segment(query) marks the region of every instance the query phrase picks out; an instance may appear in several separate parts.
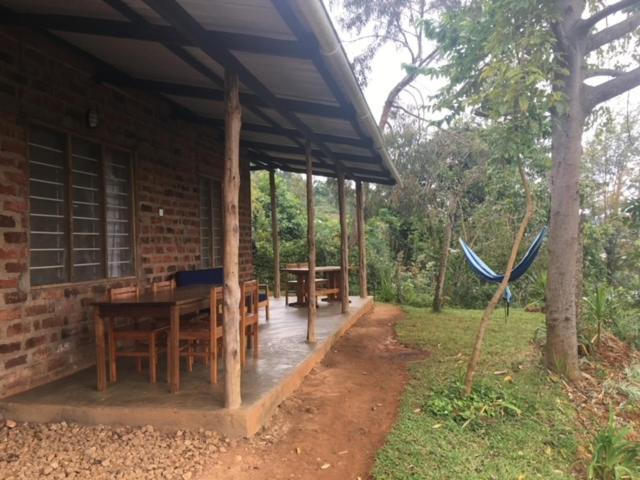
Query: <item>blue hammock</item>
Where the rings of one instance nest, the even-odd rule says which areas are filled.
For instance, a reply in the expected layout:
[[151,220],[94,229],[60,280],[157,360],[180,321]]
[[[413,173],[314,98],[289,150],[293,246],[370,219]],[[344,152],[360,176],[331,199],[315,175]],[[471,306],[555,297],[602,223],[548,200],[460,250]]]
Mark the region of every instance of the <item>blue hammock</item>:
[[[459,240],[466,258],[470,266],[477,276],[486,282],[495,283],[501,283],[505,275],[497,274],[461,239]],[[536,237],[524,256],[518,264],[512,270],[509,280],[510,283],[516,281],[526,273],[535,260],[540,250],[547,232],[547,228],[545,226]],[[509,305],[512,300],[512,294],[508,286],[504,293],[504,298]]]

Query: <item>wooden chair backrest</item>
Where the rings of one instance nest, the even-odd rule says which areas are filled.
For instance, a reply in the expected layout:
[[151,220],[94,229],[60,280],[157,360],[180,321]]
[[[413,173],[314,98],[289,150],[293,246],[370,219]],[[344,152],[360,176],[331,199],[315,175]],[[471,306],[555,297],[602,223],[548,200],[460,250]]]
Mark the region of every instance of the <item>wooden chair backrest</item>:
[[113,301],[119,299],[135,297],[139,296],[139,290],[137,286],[129,286],[131,287],[111,288],[109,291],[109,297],[110,301]]
[[222,316],[223,312],[223,287],[211,287],[210,302],[210,323],[211,327],[214,328],[221,323]]
[[152,283],[152,287],[153,293],[156,293],[160,291],[171,290],[175,288],[175,280],[168,280],[166,281],[162,281],[154,282]]
[[301,268],[308,267],[308,262],[297,262],[295,263],[290,263],[286,264],[286,268]]
[[256,316],[258,315],[258,301],[259,297],[258,290],[258,280],[251,280],[243,283],[241,289],[241,310],[247,317]]

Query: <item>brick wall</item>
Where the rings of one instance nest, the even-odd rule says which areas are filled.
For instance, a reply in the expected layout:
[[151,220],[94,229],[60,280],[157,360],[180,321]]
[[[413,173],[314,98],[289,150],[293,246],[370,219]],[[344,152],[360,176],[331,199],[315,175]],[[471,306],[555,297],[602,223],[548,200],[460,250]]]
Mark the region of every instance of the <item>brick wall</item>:
[[[202,175],[223,179],[223,145],[219,132],[174,118],[170,104],[157,97],[95,84],[95,66],[90,60],[63,45],[28,30],[0,29],[0,398],[72,373],[95,363],[93,330],[89,306],[92,299],[103,296],[111,285],[142,284],[169,277],[174,271],[200,267],[199,206],[198,178]],[[42,122],[56,128],[130,150],[134,157],[136,234],[136,278],[31,288],[29,279],[27,130],[32,122]],[[253,275],[251,243],[250,187],[248,163],[244,158],[242,164],[240,272],[244,280]],[[92,131],[86,127],[86,113],[89,108],[98,109],[101,125]],[[158,208],[164,209],[164,216],[158,216]]]

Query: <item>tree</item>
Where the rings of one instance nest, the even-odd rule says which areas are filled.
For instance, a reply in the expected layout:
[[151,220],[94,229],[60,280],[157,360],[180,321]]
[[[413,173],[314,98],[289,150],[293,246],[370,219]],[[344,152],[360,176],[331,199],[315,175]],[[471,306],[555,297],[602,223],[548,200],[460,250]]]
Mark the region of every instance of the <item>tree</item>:
[[[353,59],[353,65],[358,79],[361,85],[366,85],[371,68],[371,61],[384,45],[392,44],[403,53],[407,60],[404,76],[391,89],[387,94],[379,120],[379,127],[382,132],[388,124],[394,109],[404,109],[399,102],[400,96],[420,75],[420,69],[429,65],[437,59],[438,50],[429,44],[427,39],[422,33],[420,22],[436,12],[439,6],[446,3],[445,1],[409,0],[337,0],[333,2],[341,7],[340,23],[347,31],[360,35],[365,34],[369,41],[365,50]],[[426,103],[421,99],[417,102],[421,106]],[[420,96],[420,92],[416,90],[416,94]]]
[[[450,83],[441,96],[439,105],[456,113],[472,108],[495,123],[527,125],[527,121],[512,107],[517,106],[540,139],[550,135],[552,160],[547,319],[547,342],[545,348],[545,364],[573,380],[579,376],[577,346],[575,290],[577,270],[576,260],[579,229],[579,189],[582,137],[587,117],[600,104],[640,84],[640,69],[634,56],[618,57],[613,54],[617,47],[629,45],[640,25],[640,0],[619,0],[613,3],[589,2],[582,0],[480,0],[467,3],[447,13],[436,28],[426,28],[426,34],[438,40],[439,48],[446,62],[441,71],[425,70],[431,74],[443,73]],[[584,80],[604,76],[611,79],[595,85],[589,85]]]
[[589,273],[593,278],[588,279],[594,284],[601,283],[603,277],[611,287],[629,286],[633,281],[624,262],[632,253],[636,235],[634,229],[635,223],[626,210],[630,200],[634,198],[633,184],[638,181],[640,170],[640,110],[636,112],[630,111],[624,116],[617,116],[607,113],[596,128],[593,138],[586,146],[584,157],[581,189],[583,201],[582,207],[589,215],[587,246],[587,257],[589,261]]

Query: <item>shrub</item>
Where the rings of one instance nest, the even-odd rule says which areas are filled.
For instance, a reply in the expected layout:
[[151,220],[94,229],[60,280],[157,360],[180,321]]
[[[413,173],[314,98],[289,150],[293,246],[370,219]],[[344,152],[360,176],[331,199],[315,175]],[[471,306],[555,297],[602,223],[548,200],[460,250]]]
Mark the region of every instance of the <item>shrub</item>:
[[487,420],[502,417],[521,416],[521,409],[517,407],[514,400],[502,389],[498,386],[479,383],[474,388],[471,394],[466,396],[462,395],[464,390],[461,383],[456,382],[450,385],[447,389],[434,392],[424,408],[433,415],[447,417],[463,427],[469,426],[473,428],[479,427]]
[[631,480],[640,478],[640,443],[631,441],[626,438],[632,431],[630,427],[621,428],[617,425],[613,411],[611,410],[607,426],[596,435],[593,442],[593,458],[588,470],[588,480]]

